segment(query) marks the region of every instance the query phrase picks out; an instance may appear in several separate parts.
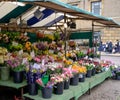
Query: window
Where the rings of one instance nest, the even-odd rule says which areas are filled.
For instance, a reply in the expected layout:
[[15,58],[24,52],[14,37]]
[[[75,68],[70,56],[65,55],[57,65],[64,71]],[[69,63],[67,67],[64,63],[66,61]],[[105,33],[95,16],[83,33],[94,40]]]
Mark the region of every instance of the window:
[[101,1],[94,1],[96,2],[91,2],[91,12],[97,15],[101,15]]

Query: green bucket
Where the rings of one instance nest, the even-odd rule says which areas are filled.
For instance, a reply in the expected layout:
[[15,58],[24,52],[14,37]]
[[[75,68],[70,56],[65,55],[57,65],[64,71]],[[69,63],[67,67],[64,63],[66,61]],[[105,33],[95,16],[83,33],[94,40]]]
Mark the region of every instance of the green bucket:
[[10,71],[9,67],[0,67],[0,73],[1,71],[0,76],[2,81],[6,81],[9,80],[10,72]]
[[[44,85],[48,83],[49,79],[49,75],[44,75],[42,78],[42,80],[44,84]],[[41,89],[43,88],[39,85],[38,84],[38,89],[42,90]]]

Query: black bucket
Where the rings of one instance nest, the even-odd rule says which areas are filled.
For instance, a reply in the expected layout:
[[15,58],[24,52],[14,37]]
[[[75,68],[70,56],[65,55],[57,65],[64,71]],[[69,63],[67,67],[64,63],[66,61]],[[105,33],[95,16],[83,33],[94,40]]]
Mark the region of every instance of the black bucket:
[[13,82],[16,83],[22,83],[23,81],[23,71],[17,71],[19,72],[13,71]]
[[42,89],[42,97],[46,99],[53,97],[52,96],[52,92],[53,88],[51,87],[45,87],[43,88]]
[[71,80],[65,80],[64,83],[64,89],[69,89],[70,81]]
[[29,95],[37,95],[38,93],[38,88],[36,83],[30,83],[32,84],[28,84],[28,91]]
[[71,79],[70,77],[70,85],[78,85],[79,79],[79,74],[75,74]]
[[65,83],[61,82],[54,85],[54,93],[59,95],[62,94],[63,94],[64,84]]

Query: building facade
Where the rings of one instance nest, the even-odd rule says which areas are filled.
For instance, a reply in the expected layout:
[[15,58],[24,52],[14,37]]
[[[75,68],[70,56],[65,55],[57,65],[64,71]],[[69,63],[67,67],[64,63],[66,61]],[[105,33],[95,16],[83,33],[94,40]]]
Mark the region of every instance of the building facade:
[[[114,19],[117,23],[120,23],[120,0],[62,0],[62,1],[66,2],[75,6],[78,6],[80,8],[88,11],[94,13],[94,14],[103,16]],[[94,33],[99,33],[100,37],[101,35],[101,39],[104,43],[105,42],[109,41],[116,42],[116,40],[120,40],[120,28],[116,28],[102,27],[95,27],[95,31],[97,31]],[[90,29],[88,30],[92,29],[92,25],[91,21],[86,21],[88,22],[81,20],[77,20],[76,22],[77,26],[78,27],[76,28],[81,30],[85,28],[86,29]]]

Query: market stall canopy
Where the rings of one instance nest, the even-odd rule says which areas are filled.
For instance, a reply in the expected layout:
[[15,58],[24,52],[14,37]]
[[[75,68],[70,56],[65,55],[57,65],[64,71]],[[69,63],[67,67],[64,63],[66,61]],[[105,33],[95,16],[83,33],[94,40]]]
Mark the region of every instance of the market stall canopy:
[[[120,27],[120,24],[116,23],[115,21],[110,18],[102,17],[104,16],[95,15],[91,13],[81,9],[75,6],[69,5],[71,4],[66,4],[58,0],[16,0],[25,4],[24,6],[21,6],[17,4],[16,5],[12,3],[8,2],[0,2],[0,13],[1,11],[0,18],[0,23],[9,23],[13,18],[17,19],[17,24],[21,24],[21,20],[27,23],[27,26],[35,27],[48,26],[48,27],[53,25],[54,24],[55,24],[63,19],[64,19],[64,14],[74,16],[79,19],[82,20],[92,20],[99,23],[103,24],[110,27]],[[38,13],[43,14],[43,16],[38,16],[37,17]],[[6,0],[9,1],[17,1],[15,0]],[[35,14],[36,11],[38,11],[39,12]],[[40,18],[37,18],[38,17]]]
[[69,14],[75,16],[77,16],[84,20],[93,20],[99,23],[106,25],[110,27],[120,27],[120,24],[116,23],[115,21],[110,18],[107,18],[102,16],[96,15],[87,11],[81,9],[75,6],[74,6],[67,4],[64,3],[58,0],[17,0],[21,2],[26,2],[30,3],[30,2],[41,6],[55,10],[61,12],[65,12],[63,13]]

